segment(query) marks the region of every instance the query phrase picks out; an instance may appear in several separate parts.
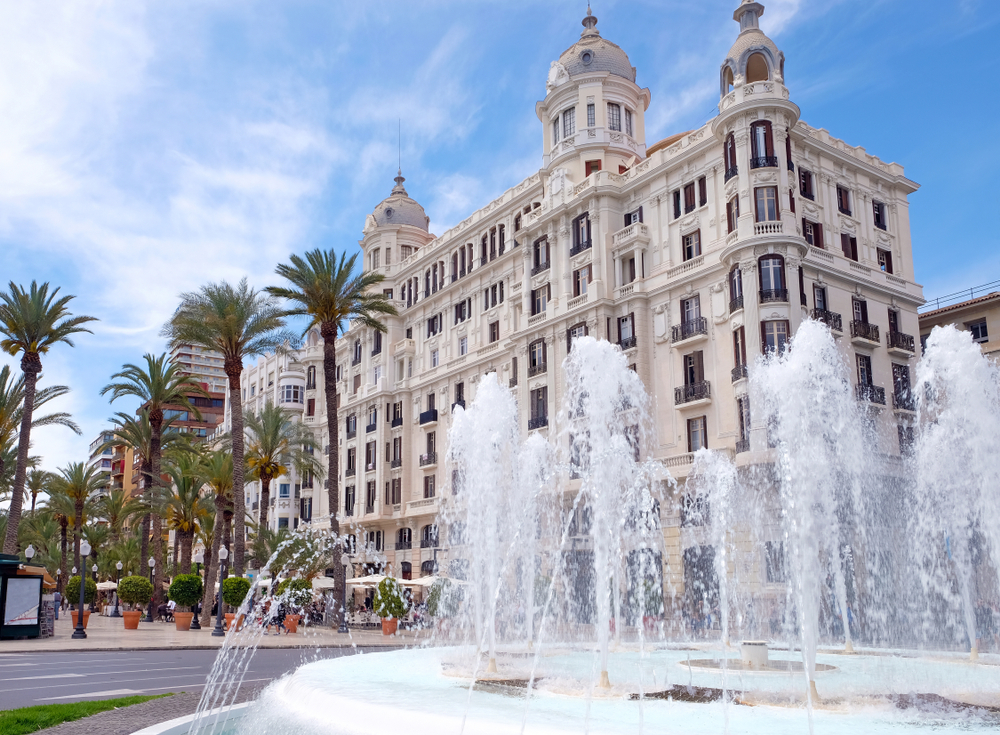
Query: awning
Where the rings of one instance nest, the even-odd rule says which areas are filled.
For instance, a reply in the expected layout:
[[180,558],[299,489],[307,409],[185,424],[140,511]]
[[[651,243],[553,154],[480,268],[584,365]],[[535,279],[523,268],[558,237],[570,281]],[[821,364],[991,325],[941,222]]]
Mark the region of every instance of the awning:
[[117,589],[117,583],[109,581],[97,583],[97,590],[102,591],[112,591]]
[[346,584],[350,586],[376,587],[382,580],[386,579],[386,575],[375,574],[352,579],[346,581]]
[[434,575],[422,577],[414,580],[405,580],[401,583],[407,587],[429,587],[442,578]]
[[[328,577],[317,577],[312,580],[312,590],[329,590],[334,588],[335,584],[335,579]],[[349,579],[348,584],[351,583]]]

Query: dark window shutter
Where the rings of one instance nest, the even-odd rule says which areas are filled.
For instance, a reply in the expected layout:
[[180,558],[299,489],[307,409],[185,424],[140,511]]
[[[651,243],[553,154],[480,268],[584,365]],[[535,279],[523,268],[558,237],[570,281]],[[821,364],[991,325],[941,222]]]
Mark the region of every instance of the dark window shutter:
[[704,381],[704,366],[703,351],[696,351],[694,354],[694,373],[695,383],[700,383]]
[[845,257],[850,258],[850,237],[845,233],[841,233],[842,247],[842,251]]
[[701,177],[698,181],[699,189],[699,205],[702,206],[707,203],[707,181],[705,177]]
[[626,212],[624,216],[624,224],[627,228],[631,223],[631,212]]
[[760,328],[761,346],[761,352],[765,354],[767,350],[766,327],[766,322],[761,322]]
[[638,210],[639,220],[639,222],[643,222],[643,208],[641,205]]
[[567,352],[570,352],[572,344],[571,329],[566,329]]
[[807,306],[807,299],[805,291],[804,278],[804,273],[803,269],[800,265],[798,268],[798,280],[800,295],[800,302],[802,306]]
[[772,129],[771,123],[766,120],[763,124],[765,128],[765,134],[766,156],[771,157],[775,156],[774,155]]
[[822,225],[818,223],[815,223],[814,226],[815,239],[818,247],[825,248]]

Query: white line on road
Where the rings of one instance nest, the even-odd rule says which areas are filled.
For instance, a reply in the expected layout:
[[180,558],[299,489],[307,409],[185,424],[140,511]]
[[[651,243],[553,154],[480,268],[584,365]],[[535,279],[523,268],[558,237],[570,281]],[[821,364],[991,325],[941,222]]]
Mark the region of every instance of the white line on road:
[[65,673],[63,674],[51,674],[35,676],[0,679],[0,681],[22,681],[27,680],[50,679],[75,678],[81,678],[86,676],[85,674],[77,673]]
[[35,699],[34,701],[51,701],[69,699],[76,699],[81,697],[116,696],[132,696],[142,694],[144,690],[119,689],[117,690],[111,690],[96,692],[89,692],[85,694],[79,694],[40,698]]

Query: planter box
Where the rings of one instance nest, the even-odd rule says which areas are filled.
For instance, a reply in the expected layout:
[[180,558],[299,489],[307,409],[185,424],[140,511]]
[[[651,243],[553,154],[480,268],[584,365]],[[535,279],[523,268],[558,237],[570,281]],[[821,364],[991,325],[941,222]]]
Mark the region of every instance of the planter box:
[[174,611],[175,628],[179,631],[186,631],[190,630],[191,625],[194,614],[193,612],[184,612]]
[[[88,609],[83,612],[83,628],[86,629],[91,614]],[[71,611],[71,618],[74,629],[77,625],[79,612],[74,610],[75,611]]]
[[381,621],[382,631],[383,635],[394,635],[396,632],[398,624],[398,619],[393,618],[391,619],[382,619]]
[[291,614],[284,617],[284,625],[288,634],[297,633],[297,626],[302,616],[295,614]]
[[137,630],[139,626],[139,623],[143,615],[142,611],[123,611],[122,615],[124,622],[124,628],[127,630]]

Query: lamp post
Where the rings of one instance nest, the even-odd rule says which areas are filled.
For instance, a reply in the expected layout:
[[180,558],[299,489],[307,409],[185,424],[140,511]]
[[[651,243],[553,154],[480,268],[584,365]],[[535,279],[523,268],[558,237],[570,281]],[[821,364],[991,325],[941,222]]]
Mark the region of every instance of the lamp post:
[[153,613],[156,594],[154,576],[154,571],[156,563],[155,558],[151,556],[147,562],[149,568],[149,572],[151,585],[154,585],[153,593],[150,599],[147,614],[145,621],[151,623],[155,621]]
[[[92,567],[93,578],[96,587],[97,581],[98,565],[95,563]],[[95,600],[92,601],[90,605],[90,612],[95,612],[96,610],[95,604],[96,600],[96,594],[95,596]]]
[[33,545],[29,544],[29,545],[24,552],[26,560],[30,564],[32,559],[36,552]]
[[219,593],[216,618],[215,627],[212,633],[212,637],[221,637],[226,635],[223,629],[223,583],[226,577],[226,561],[229,554],[228,549],[224,546],[220,546],[218,556],[220,561],[219,582]]
[[119,560],[116,564],[116,588],[114,598],[115,596],[115,607],[110,617],[121,617],[119,609],[119,599],[117,589],[120,582],[121,572],[123,568],[123,563]]
[[344,579],[342,591],[342,605],[340,617],[340,623],[337,632],[345,634],[349,632],[347,622],[347,570],[350,563],[350,558],[349,554],[345,552],[341,558],[342,564],[344,567]]
[[[200,611],[201,603],[200,601],[193,607],[194,614],[190,628],[193,630],[201,630],[200,619]],[[197,574],[201,576],[201,565],[204,559],[204,555],[203,551],[198,551],[194,556],[194,560],[197,566]]]
[[87,636],[84,626],[85,588],[85,561],[91,550],[90,544],[85,540],[81,540],[80,545],[81,563],[84,567],[84,573],[80,573],[80,591],[76,627],[72,636],[73,639],[85,639]]

